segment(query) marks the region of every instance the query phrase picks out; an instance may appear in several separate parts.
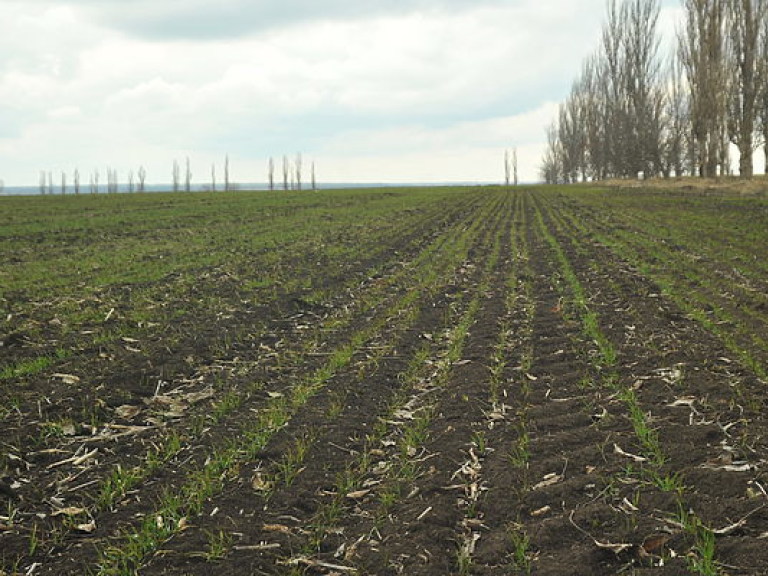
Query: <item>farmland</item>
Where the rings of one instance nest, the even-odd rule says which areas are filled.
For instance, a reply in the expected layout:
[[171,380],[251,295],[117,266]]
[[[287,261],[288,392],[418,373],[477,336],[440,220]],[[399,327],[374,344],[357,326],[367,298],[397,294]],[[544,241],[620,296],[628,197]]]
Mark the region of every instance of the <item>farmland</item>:
[[542,187],[515,189],[485,187],[282,193],[162,194],[0,198],[0,574],[56,575],[273,574],[481,575],[500,574],[768,574],[768,410],[768,260],[768,199],[733,194]]

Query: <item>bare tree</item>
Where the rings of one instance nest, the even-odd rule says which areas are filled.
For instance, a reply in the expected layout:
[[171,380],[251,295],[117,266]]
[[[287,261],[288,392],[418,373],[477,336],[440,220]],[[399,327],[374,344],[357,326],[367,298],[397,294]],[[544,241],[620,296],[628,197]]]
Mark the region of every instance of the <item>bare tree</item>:
[[518,186],[518,158],[517,149],[516,146],[513,150],[512,160],[513,174],[513,178],[514,186]]
[[66,173],[62,171],[61,176],[61,185],[60,190],[62,195],[66,194]]
[[609,153],[607,147],[606,132],[608,128],[605,119],[607,115],[607,90],[605,86],[605,79],[599,72],[601,64],[600,57],[596,55],[585,60],[581,74],[576,83],[574,91],[578,93],[582,109],[581,118],[586,146],[585,155],[586,168],[585,173],[595,178],[605,178],[607,174]]
[[133,193],[135,189],[135,185],[134,174],[133,170],[129,170],[128,177],[128,189],[129,193]]
[[[583,86],[598,87],[602,119],[605,127],[602,136],[600,160],[604,163],[602,174],[623,177],[633,176],[639,172],[656,173],[661,169],[660,147],[664,90],[661,82],[657,26],[660,9],[658,0],[628,0],[618,6],[615,0],[608,2],[608,18],[603,30],[602,43],[596,66],[597,82],[585,72],[582,85],[576,89],[580,97],[586,94]],[[580,145],[573,149],[563,142],[567,156],[566,160],[584,167],[585,159],[580,154],[592,145]],[[569,111],[571,120],[579,114],[585,114],[583,106],[579,106]],[[588,105],[592,105],[595,99],[587,97]],[[577,158],[570,158],[575,153]]]
[[52,171],[48,171],[48,193],[50,194],[54,194],[54,188],[53,173]]
[[547,145],[540,169],[540,174],[544,182],[548,184],[558,184],[564,181],[563,177],[564,171],[562,165],[562,147],[558,135],[559,131],[556,121],[547,129]]
[[768,14],[768,0],[728,0],[726,4],[726,55],[728,63],[726,80],[727,84],[728,130],[729,140],[739,148],[739,172],[741,177],[750,179],[753,175],[753,154],[757,147],[755,137],[757,117],[758,99],[765,83],[765,67],[760,58],[762,40],[761,35],[765,29],[764,23]]
[[230,179],[230,166],[228,154],[225,158],[224,175],[224,190],[228,192],[231,188]]
[[691,138],[690,125],[689,98],[683,82],[684,72],[680,59],[673,55],[669,68],[667,85],[668,83],[669,89],[663,112],[661,151],[662,174],[666,177],[673,175],[680,177],[693,167],[687,161]]
[[216,172],[215,163],[213,163],[211,167],[211,188],[213,192],[216,192],[217,188],[216,181]]
[[41,195],[45,195],[46,194],[47,180],[46,173],[45,171],[41,171],[39,177],[39,191]]
[[315,161],[312,161],[311,166],[311,186],[313,191],[317,190],[316,182]]
[[509,152],[508,150],[505,150],[504,157],[504,163],[505,183],[506,187],[510,185],[511,173],[511,162]]
[[274,161],[272,157],[270,157],[268,163],[268,185],[270,191],[274,190]]
[[284,155],[282,164],[283,180],[283,187],[286,192],[289,188],[290,166],[287,156]]
[[191,171],[189,157],[186,157],[185,178],[185,191],[190,193],[191,189],[192,172]]
[[760,50],[759,61],[761,65],[764,82],[760,89],[758,96],[758,105],[757,117],[758,131],[762,138],[762,142],[764,146],[765,164],[765,171],[768,175],[768,17],[765,17],[760,24]]
[[605,134],[606,128],[604,119],[606,107],[604,93],[601,89],[600,77],[598,70],[600,60],[598,56],[591,56],[584,61],[580,75],[571,90],[572,97],[578,98],[579,114],[579,121],[583,134],[584,145],[582,175],[585,179],[588,175],[594,177],[606,170]]
[[144,193],[145,191],[146,171],[143,166],[140,166],[137,173],[138,179],[138,192]]
[[180,189],[180,168],[178,163],[175,159],[173,163],[172,174],[172,187],[174,192],[178,192]]
[[560,107],[558,122],[558,137],[560,144],[562,178],[565,183],[570,183],[578,181],[579,173],[584,173],[586,164],[585,160],[586,154],[586,135],[582,125],[582,117],[580,97],[578,91],[572,91],[571,95]]
[[90,190],[92,194],[99,194],[99,187],[100,175],[98,169],[93,172],[91,177]]
[[301,153],[297,153],[295,162],[296,186],[299,191],[302,189],[302,174],[303,162]]
[[80,174],[78,169],[75,169],[73,175],[73,185],[75,194],[79,194],[80,192]]
[[626,175],[630,172],[626,164],[625,144],[624,139],[628,131],[627,123],[625,69],[623,65],[622,32],[622,18],[617,7],[616,0],[608,0],[608,18],[602,32],[601,50],[598,54],[601,96],[604,100],[603,118],[606,128],[604,133],[606,156],[605,174],[615,176]]
[[627,24],[624,39],[628,110],[628,118],[630,129],[629,158],[630,176],[642,171],[646,174],[657,174],[661,172],[661,139],[663,127],[663,111],[665,103],[666,92],[662,84],[661,65],[659,57],[659,37],[657,32],[660,9],[658,0],[634,0],[625,4]]
[[118,178],[118,174],[116,169],[112,169],[108,167],[107,170],[107,193],[117,193],[119,188]]
[[691,162],[696,168],[700,176],[712,177],[717,175],[717,168],[728,153],[725,141],[726,125],[724,38],[724,18],[725,0],[684,0],[685,18],[685,27],[679,34],[679,56],[685,70],[691,101]]
[[759,64],[763,78],[763,83],[759,88],[756,106],[756,136],[762,146],[764,151],[765,173],[768,174],[768,16],[760,24],[759,54],[758,59]]
[[5,184],[3,179],[0,179],[0,193],[1,195],[4,191]]

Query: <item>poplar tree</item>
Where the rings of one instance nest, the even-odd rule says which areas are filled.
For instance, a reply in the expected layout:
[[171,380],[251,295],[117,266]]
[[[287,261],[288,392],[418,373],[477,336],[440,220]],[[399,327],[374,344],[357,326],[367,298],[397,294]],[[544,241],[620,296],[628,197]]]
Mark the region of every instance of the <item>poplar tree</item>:
[[224,188],[226,192],[229,192],[231,187],[230,180],[230,166],[228,154],[225,158],[224,175]]
[[720,165],[722,169],[727,162],[726,97],[726,76],[724,24],[725,0],[684,0],[685,25],[679,35],[679,58],[684,67],[690,98],[690,120],[691,124],[690,163],[701,177],[716,177]]
[[188,156],[186,159],[185,182],[185,189],[186,193],[191,191],[191,186],[192,174],[190,166],[190,161]]
[[144,167],[140,166],[137,173],[138,179],[138,192],[145,192],[146,171]]
[[172,184],[173,192],[178,192],[180,188],[180,170],[178,162],[175,159],[173,163],[172,174]]
[[296,189],[300,191],[302,188],[302,168],[303,162],[301,153],[297,153],[295,162],[294,166],[295,170],[296,185]]
[[729,0],[727,4],[726,19],[726,57],[729,64],[725,69],[729,72],[726,78],[727,101],[727,124],[730,141],[739,148],[739,173],[742,178],[751,178],[754,172],[753,163],[753,154],[757,148],[757,142],[755,138],[757,123],[758,100],[765,85],[765,64],[761,58],[766,15],[768,11],[768,0]]

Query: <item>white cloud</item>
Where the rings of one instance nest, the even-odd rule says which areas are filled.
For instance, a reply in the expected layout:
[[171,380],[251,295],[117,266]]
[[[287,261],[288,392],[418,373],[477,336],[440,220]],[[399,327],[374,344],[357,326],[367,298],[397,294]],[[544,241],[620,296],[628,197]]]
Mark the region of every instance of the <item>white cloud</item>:
[[0,176],[8,183],[35,183],[39,170],[69,170],[79,167],[117,167],[121,174],[144,164],[152,181],[167,180],[173,159],[189,156],[201,175],[229,152],[241,180],[263,179],[267,157],[300,151],[318,160],[318,173],[325,179],[406,180],[431,179],[498,180],[503,149],[518,145],[525,179],[535,178],[545,127],[554,116],[553,102],[564,98],[585,56],[596,49],[605,0],[560,1],[518,0],[358,0],[284,0],[280,3],[251,0],[4,0],[4,16],[0,24]]
[[430,13],[449,11],[470,11],[485,5],[505,5],[504,0],[475,0],[471,3],[461,0],[325,0],[321,2],[314,0],[282,0],[278,2],[263,0],[219,0],[215,3],[208,0],[117,0],[69,0],[104,24],[132,35],[145,38],[211,40],[247,36],[278,28],[310,22],[367,21],[384,16],[400,16],[417,12]]

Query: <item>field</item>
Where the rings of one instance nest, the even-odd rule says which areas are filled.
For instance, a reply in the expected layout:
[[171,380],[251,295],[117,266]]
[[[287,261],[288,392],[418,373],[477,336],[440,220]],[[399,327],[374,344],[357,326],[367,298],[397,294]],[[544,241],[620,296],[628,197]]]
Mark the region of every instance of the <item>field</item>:
[[484,187],[286,193],[168,194],[0,198],[0,575],[203,575],[318,574],[423,575],[768,574],[768,258],[768,198],[715,192],[557,188],[511,189]]

